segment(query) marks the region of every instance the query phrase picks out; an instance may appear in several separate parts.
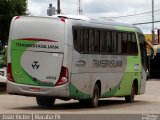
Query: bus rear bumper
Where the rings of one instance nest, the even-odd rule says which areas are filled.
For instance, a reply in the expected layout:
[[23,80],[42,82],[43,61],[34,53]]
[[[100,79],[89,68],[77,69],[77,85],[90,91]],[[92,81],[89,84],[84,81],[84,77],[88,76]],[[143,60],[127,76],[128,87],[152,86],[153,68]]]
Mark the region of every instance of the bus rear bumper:
[[8,81],[7,82],[7,93],[15,95],[31,96],[35,97],[38,96],[52,96],[58,98],[68,98],[69,96],[69,88],[68,90],[69,83],[64,84],[64,85],[49,87],[36,86],[28,85],[20,84]]

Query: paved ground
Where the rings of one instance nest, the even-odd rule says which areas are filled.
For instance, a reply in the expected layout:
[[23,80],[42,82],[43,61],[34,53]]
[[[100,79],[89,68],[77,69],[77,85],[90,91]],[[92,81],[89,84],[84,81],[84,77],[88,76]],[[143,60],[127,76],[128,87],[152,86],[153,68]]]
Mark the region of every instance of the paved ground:
[[160,114],[160,80],[156,79],[153,80],[155,81],[147,81],[147,86],[146,92],[144,95],[136,96],[135,101],[134,103],[126,103],[124,99],[125,98],[114,98],[104,99],[100,100],[100,102],[99,107],[92,109],[94,108],[85,108],[81,106],[77,103],[79,102],[75,100],[65,101],[57,100],[55,106],[51,108],[44,108],[37,106],[35,99],[35,98],[19,96],[8,95],[4,93],[0,95],[0,113],[45,113],[64,114],[145,114],[143,113],[152,114]]

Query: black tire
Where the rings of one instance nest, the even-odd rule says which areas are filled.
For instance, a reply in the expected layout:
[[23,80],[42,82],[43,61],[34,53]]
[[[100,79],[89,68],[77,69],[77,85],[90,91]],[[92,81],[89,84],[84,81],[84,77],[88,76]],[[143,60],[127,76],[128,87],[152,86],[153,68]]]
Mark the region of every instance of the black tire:
[[81,105],[87,107],[85,106],[89,107],[92,107],[93,108],[98,106],[99,98],[100,94],[100,90],[97,84],[95,84],[93,92],[92,97],[91,99],[79,100],[79,102]]
[[37,97],[36,96],[36,101],[39,106],[49,107],[54,106],[55,100],[55,98],[54,97],[50,97],[41,96]]
[[100,90],[97,84],[95,84],[92,97],[93,98],[89,99],[88,103],[89,101],[89,106],[93,108],[98,106],[100,94]]
[[133,84],[131,90],[131,94],[129,96],[125,96],[125,98],[126,102],[131,103],[132,103],[134,102],[134,98],[136,93],[136,88],[135,84]]

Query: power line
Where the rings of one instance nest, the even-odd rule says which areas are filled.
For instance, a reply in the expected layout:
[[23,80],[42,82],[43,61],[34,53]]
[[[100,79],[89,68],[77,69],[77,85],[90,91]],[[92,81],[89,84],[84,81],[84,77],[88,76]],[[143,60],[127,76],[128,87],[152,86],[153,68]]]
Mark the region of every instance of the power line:
[[[135,18],[146,17],[151,17],[151,15],[147,15],[143,14],[145,15],[138,16]],[[118,18],[121,19],[133,19],[133,17],[129,17],[127,18]],[[157,13],[153,15],[157,16],[156,17],[160,15],[160,13]]]
[[139,23],[135,23],[132,25],[141,25],[154,23],[159,23],[160,21],[159,19],[158,21],[151,22],[153,21],[149,22],[145,22]]
[[[152,13],[152,11],[147,11],[149,12],[144,12],[136,14],[132,14],[123,16],[109,17],[107,18],[117,18],[130,17],[141,15],[148,14],[148,13]],[[156,9],[158,10],[154,10],[155,12],[160,11],[160,9]],[[103,18],[104,18],[104,17],[103,16]]]

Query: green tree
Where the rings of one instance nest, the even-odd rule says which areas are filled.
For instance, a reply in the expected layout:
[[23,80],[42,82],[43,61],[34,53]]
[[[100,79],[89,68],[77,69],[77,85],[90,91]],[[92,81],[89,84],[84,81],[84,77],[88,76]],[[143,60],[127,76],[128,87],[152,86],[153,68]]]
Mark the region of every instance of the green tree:
[[6,67],[7,65],[7,48],[5,48],[1,51],[0,60],[0,68]]
[[23,15],[27,15],[27,0],[0,0],[0,68],[3,67],[5,67],[7,63],[7,48],[6,50],[5,46],[8,42],[8,37],[9,33],[10,23],[13,17],[16,16]]
[[3,47],[4,46],[7,44],[8,40],[9,30],[11,19],[15,16],[23,15],[27,15],[27,0],[0,0],[0,39]]

